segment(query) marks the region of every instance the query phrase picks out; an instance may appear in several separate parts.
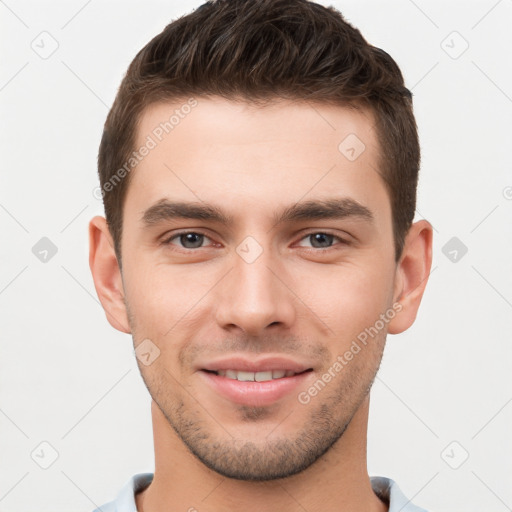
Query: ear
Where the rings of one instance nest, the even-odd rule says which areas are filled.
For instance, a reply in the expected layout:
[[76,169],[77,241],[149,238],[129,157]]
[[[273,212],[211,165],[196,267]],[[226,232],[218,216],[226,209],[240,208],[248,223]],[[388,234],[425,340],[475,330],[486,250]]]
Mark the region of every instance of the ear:
[[401,307],[397,315],[388,323],[388,333],[397,334],[406,330],[414,323],[430,272],[432,261],[432,246],[433,230],[431,224],[425,220],[421,220],[411,225],[406,237],[402,254],[397,266],[395,277],[394,304],[400,303]]
[[124,297],[124,292],[121,272],[118,263],[114,248],[114,244],[105,218],[97,215],[89,222],[89,264],[92,274],[96,291],[104,310],[108,321],[116,329],[125,333],[131,333]]

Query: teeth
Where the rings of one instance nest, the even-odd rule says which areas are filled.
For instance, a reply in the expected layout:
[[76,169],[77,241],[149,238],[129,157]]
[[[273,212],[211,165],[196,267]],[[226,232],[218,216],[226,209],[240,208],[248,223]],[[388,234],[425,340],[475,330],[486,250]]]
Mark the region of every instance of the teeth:
[[260,372],[256,372],[254,375],[254,380],[259,382],[264,381],[272,380],[272,371],[262,371]]
[[288,370],[280,370],[253,372],[244,371],[228,370],[218,370],[217,373],[219,376],[223,376],[227,378],[242,381],[252,381],[261,382],[268,381],[285,377],[289,377],[295,375],[295,372]]
[[255,372],[238,371],[236,376],[237,380],[242,381],[254,381],[255,379]]

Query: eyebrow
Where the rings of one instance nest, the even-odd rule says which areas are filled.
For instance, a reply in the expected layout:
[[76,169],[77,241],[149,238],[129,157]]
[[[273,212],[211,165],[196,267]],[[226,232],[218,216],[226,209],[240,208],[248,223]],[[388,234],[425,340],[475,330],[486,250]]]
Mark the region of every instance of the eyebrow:
[[[274,227],[280,223],[307,220],[316,220],[354,218],[373,223],[374,217],[370,209],[351,198],[331,198],[333,199],[313,200],[297,203],[286,208],[280,212],[275,212],[273,216]],[[192,203],[162,199],[144,211],[141,220],[146,227],[150,227],[161,222],[176,219],[189,219],[215,222],[225,225],[232,224],[234,219],[229,215],[216,206],[204,203]]]

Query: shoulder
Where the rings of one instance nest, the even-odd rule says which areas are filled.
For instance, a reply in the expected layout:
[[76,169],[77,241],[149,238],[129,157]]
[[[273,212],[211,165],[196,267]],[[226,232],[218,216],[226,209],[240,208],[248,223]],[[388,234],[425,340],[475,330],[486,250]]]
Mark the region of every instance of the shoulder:
[[405,496],[395,481],[389,478],[378,476],[374,476],[369,479],[375,493],[380,499],[388,504],[389,508],[389,512],[427,512],[426,510],[415,505]]
[[153,479],[153,473],[141,473],[133,476],[126,483],[119,492],[114,500],[103,505],[93,510],[93,512],[137,512],[135,500],[135,494],[147,488]]

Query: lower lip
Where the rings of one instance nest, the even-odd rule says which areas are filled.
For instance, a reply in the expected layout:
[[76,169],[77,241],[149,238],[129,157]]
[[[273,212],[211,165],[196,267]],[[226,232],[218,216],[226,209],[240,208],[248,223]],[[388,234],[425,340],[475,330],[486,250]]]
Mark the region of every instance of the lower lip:
[[221,376],[202,370],[199,373],[213,389],[233,402],[241,405],[256,406],[262,406],[269,405],[286,396],[311,377],[313,371],[308,371],[303,373],[288,377],[261,382],[249,381],[240,381]]

